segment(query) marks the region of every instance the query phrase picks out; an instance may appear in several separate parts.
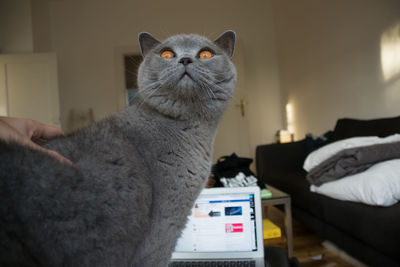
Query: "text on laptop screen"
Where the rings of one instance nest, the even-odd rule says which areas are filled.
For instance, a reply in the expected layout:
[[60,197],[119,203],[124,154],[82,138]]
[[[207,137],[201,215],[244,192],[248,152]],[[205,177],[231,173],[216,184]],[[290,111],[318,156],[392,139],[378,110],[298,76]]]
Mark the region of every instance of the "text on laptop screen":
[[175,252],[226,252],[253,251],[257,251],[256,225],[254,205],[254,195],[247,193],[231,193],[233,194],[215,195],[200,195],[196,201],[184,230],[176,245]]

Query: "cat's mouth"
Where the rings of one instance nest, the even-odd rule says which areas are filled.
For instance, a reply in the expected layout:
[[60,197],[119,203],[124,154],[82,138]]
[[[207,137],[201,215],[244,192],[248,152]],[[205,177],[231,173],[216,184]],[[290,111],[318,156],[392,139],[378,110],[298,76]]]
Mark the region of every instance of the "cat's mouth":
[[192,80],[194,80],[192,76],[186,71],[184,71],[180,78],[180,80],[182,80],[188,78]]

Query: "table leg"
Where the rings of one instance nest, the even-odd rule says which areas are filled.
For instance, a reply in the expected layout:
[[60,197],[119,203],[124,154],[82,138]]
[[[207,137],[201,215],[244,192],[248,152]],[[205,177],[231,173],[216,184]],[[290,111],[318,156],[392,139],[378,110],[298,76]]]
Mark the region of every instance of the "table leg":
[[289,201],[284,205],[285,211],[285,221],[286,231],[288,243],[287,242],[288,248],[288,254],[289,258],[293,257],[293,237],[292,222],[291,205],[291,201],[289,198]]

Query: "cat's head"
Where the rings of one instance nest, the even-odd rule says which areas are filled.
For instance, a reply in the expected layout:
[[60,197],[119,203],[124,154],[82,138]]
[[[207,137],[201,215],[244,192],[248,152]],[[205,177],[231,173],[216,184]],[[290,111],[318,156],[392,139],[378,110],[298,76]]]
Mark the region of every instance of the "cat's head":
[[235,42],[235,32],[227,31],[214,41],[198,35],[175,35],[161,42],[147,33],[141,33],[138,38],[144,59],[139,68],[138,76],[139,94],[141,101],[165,115],[180,119],[187,119],[196,117],[208,119],[218,117],[223,113],[233,94],[236,81],[236,71],[231,59],[233,55]]

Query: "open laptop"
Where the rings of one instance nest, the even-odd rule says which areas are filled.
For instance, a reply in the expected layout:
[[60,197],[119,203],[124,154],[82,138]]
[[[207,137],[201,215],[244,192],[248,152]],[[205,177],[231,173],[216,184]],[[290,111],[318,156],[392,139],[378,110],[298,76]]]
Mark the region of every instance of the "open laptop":
[[264,254],[262,220],[260,192],[259,187],[241,187],[237,188],[218,188],[204,189],[196,201],[184,230],[178,241],[169,266],[185,266],[183,262],[189,262],[192,264],[186,266],[231,266],[227,262],[232,262],[232,266],[249,266],[264,267]]

